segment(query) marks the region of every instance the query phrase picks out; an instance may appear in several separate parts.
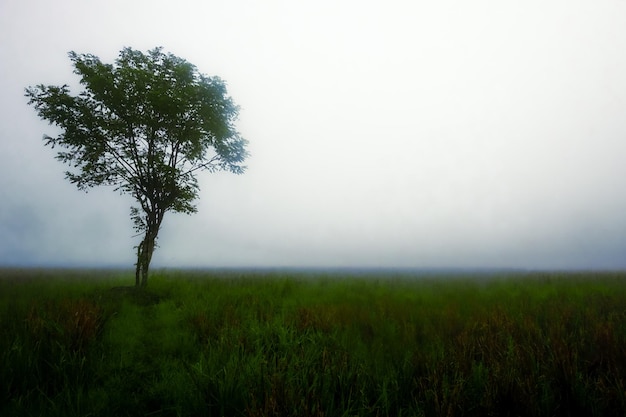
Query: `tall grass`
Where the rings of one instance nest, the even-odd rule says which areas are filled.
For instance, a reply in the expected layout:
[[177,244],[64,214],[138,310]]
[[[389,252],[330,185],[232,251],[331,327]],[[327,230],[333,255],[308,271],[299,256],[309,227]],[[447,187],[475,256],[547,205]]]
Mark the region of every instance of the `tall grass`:
[[146,290],[119,287],[120,283],[133,281],[130,274],[109,271],[0,271],[0,415],[101,416],[117,415],[188,416],[469,416],[500,415],[523,416],[614,416],[626,415],[626,274],[540,274],[492,277],[351,277],[163,271],[157,272]]

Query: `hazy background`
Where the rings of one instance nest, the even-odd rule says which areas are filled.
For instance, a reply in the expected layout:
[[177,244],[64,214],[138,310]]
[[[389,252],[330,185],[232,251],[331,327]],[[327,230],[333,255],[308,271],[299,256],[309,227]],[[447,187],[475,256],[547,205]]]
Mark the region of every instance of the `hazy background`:
[[77,83],[66,52],[92,53],[111,63],[125,45],[146,51],[158,45],[196,65],[203,74],[222,76],[241,111],[238,129],[250,141],[248,171],[242,176],[202,173],[197,215],[166,215],[153,266],[331,266],[583,268],[626,269],[626,2],[621,0],[504,1],[500,0],[404,1],[277,1],[174,1],[1,0],[0,11],[0,265],[133,265],[135,238],[129,216],[130,199],[104,187],[82,194],[64,179],[64,166],[52,158],[56,152],[43,146],[42,135],[56,133],[27,106],[23,88],[30,85]]

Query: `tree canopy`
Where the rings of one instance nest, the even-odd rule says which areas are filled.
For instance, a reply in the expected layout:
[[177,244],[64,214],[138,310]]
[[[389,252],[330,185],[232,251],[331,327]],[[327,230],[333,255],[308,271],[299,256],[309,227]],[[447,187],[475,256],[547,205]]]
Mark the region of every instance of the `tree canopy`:
[[195,66],[185,60],[156,48],[145,53],[125,47],[113,64],[103,63],[97,56],[70,52],[69,57],[84,89],[77,95],[71,95],[69,85],[28,87],[25,93],[41,118],[59,127],[62,132],[57,136],[44,135],[45,145],[59,148],[57,159],[71,166],[65,176],[81,190],[100,185],[108,185],[133,197],[137,204],[130,209],[136,230],[145,236],[137,248],[136,284],[146,285],[149,266],[160,226],[166,211],[194,214],[199,191],[196,172],[225,170],[237,174],[244,173],[247,141],[240,136],[234,126],[239,110],[227,92],[225,83],[218,77],[202,75]]

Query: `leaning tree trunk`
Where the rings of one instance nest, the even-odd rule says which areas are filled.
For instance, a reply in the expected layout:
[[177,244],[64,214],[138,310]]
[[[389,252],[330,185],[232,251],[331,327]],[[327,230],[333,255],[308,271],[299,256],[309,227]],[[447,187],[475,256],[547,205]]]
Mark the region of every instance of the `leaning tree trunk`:
[[135,273],[136,287],[143,287],[147,286],[149,268],[153,253],[156,246],[156,241],[164,213],[158,212],[160,213],[151,213],[146,216],[146,230],[144,238],[137,247],[137,260]]
[[141,286],[144,287],[147,285],[149,268],[153,252],[154,252],[156,237],[151,236],[147,231],[146,235],[138,247],[137,259],[135,275],[137,287]]

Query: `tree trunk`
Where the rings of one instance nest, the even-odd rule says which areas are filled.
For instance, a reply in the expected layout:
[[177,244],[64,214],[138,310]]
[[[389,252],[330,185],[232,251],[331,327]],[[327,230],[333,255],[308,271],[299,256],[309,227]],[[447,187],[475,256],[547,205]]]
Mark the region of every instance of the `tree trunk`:
[[135,283],[136,287],[144,287],[147,285],[149,268],[155,245],[156,236],[153,237],[150,232],[147,231],[144,238],[138,247],[137,259],[135,275]]
[[156,246],[156,241],[164,213],[150,214],[146,215],[147,225],[146,232],[143,239],[137,247],[137,260],[135,274],[135,287],[143,287],[147,286],[149,268],[154,250]]

